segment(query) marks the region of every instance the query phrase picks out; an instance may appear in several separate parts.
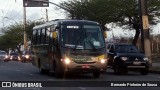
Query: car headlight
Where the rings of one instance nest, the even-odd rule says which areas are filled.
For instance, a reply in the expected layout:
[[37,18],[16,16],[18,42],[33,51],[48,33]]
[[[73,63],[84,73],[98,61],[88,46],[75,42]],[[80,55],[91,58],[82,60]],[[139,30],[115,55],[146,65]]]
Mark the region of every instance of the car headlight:
[[28,60],[29,56],[29,55],[25,55],[25,56]]
[[5,58],[8,58],[8,55],[6,55]]
[[18,60],[20,60],[20,57],[18,55]]
[[10,59],[13,59],[13,56],[11,56]]
[[121,60],[125,61],[129,59],[126,57],[121,57]]
[[118,56],[114,56],[114,59],[118,58],[116,57]]
[[63,59],[65,63],[66,64],[70,64],[71,60],[68,58],[64,58],[66,59]]
[[149,59],[145,57],[143,59],[144,61],[148,61]]

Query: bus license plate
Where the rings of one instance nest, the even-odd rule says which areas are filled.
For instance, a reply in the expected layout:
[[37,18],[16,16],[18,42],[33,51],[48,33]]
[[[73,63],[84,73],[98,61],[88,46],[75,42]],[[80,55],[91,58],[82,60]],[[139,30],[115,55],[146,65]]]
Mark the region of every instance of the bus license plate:
[[133,62],[134,65],[140,65],[142,63],[140,62]]
[[90,68],[90,66],[88,65],[83,65],[82,68]]

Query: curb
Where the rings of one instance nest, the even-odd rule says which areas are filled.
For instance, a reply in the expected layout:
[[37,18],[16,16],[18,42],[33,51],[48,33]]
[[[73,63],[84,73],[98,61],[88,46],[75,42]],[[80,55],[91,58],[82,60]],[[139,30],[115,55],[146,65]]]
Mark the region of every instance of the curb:
[[160,74],[160,71],[149,70],[149,74],[150,73]]

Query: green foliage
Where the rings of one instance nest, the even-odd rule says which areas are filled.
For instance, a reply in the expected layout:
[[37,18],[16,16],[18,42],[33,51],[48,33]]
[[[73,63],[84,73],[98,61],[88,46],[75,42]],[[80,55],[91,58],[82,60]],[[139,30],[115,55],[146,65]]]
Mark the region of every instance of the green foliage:
[[[73,12],[68,13],[69,18],[70,17],[72,16],[77,19],[85,19],[97,21],[103,25],[104,25],[107,23],[112,23],[110,22],[118,23],[118,25],[129,25],[133,27],[134,29],[136,28],[132,25],[135,24],[138,22],[139,22],[139,12],[138,0],[68,0],[70,1],[65,1],[61,3],[61,5]],[[153,21],[155,18],[156,17],[160,15],[159,8],[160,10],[160,0],[147,0],[147,4],[149,17],[150,21]],[[153,24],[152,22],[149,23]]]
[[[7,50],[9,48],[15,49],[19,49],[19,48],[18,46],[23,44],[23,40],[24,42],[23,38],[24,28],[23,29],[24,25],[22,23],[18,23],[4,28],[2,29],[0,29],[4,31],[4,35],[0,36],[0,49],[5,50]],[[36,25],[38,25],[43,23],[45,22],[35,22],[27,21],[26,27],[26,31],[28,40],[31,40],[32,34],[32,28]]]
[[[137,42],[139,35],[141,27],[140,26],[140,11],[138,1],[140,0],[68,0],[70,1],[65,1],[60,4],[71,11],[72,12],[67,13],[69,18],[71,16],[77,19],[84,19],[96,21],[102,24],[103,29],[105,29],[104,25],[108,23],[116,23],[117,26],[126,26],[123,28],[129,28],[132,30],[136,30],[136,33],[133,42],[134,45]],[[148,9],[149,21],[150,24],[154,24],[158,23],[158,19],[160,15],[160,0],[146,0]]]

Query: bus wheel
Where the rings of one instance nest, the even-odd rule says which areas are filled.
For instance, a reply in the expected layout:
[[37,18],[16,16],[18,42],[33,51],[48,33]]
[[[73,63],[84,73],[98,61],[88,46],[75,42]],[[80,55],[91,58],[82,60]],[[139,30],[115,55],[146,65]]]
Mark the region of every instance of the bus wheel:
[[63,78],[63,73],[57,72],[55,72],[55,76],[58,78]]
[[40,73],[43,74],[48,74],[49,72],[49,70],[44,69],[40,68]]
[[96,78],[99,78],[100,76],[100,71],[96,71],[98,72],[93,72],[93,76]]
[[55,70],[54,74],[55,72],[55,77],[59,78],[63,78],[64,74],[63,72],[56,67],[55,66]]

